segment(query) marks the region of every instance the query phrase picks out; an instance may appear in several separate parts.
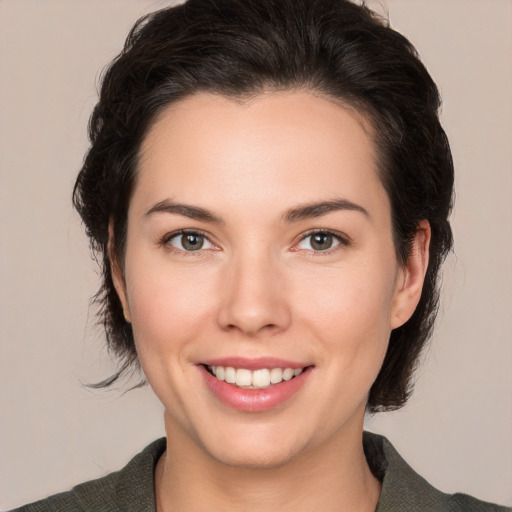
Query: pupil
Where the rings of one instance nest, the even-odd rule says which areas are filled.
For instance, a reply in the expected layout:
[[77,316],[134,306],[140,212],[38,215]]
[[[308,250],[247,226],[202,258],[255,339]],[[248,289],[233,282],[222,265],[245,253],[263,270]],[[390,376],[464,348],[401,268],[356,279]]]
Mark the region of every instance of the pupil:
[[192,251],[201,249],[203,245],[203,237],[199,235],[191,234],[187,234],[182,237],[182,244],[185,249],[188,250]]
[[319,250],[325,250],[329,249],[332,245],[332,236],[327,234],[326,234],[319,233],[314,235],[311,244],[314,249]]

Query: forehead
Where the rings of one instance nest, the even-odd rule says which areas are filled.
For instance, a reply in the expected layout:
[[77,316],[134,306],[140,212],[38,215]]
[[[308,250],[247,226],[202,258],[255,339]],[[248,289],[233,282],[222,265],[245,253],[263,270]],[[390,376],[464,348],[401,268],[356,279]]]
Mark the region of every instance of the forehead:
[[337,196],[348,195],[347,199],[361,201],[364,195],[384,192],[377,173],[375,152],[369,124],[361,114],[328,98],[297,91],[286,91],[259,95],[243,101],[212,94],[199,93],[171,105],[160,114],[149,131],[142,145],[136,190],[136,196],[148,203],[171,197],[186,201],[200,202],[210,208],[218,206],[218,197],[235,202],[238,196],[241,207],[248,208],[253,204],[261,209],[270,201],[305,202]]

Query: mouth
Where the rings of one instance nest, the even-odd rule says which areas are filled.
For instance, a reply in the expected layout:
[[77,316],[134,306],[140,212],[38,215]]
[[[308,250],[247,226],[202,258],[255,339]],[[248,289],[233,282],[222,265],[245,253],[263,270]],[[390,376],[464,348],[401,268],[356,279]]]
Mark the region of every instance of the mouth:
[[253,370],[245,368],[237,368],[229,366],[211,365],[204,365],[207,372],[218,380],[232,385],[238,388],[247,389],[267,389],[283,382],[291,380],[302,374],[308,367],[300,368],[281,367],[267,368],[261,368]]
[[205,361],[197,365],[203,378],[207,389],[219,400],[229,408],[245,412],[265,412],[285,405],[294,395],[298,394],[310,379],[315,365],[311,363],[291,361],[272,357],[246,358],[242,357],[229,357]]

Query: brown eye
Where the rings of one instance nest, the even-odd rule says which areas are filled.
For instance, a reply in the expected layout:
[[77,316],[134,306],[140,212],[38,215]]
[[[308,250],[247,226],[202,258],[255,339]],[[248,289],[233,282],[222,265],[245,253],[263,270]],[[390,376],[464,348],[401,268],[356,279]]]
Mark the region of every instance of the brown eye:
[[325,232],[320,231],[304,236],[297,246],[300,249],[305,250],[303,249],[318,252],[326,251],[344,243],[343,239],[339,236],[333,233],[327,231]]
[[319,251],[326,250],[332,247],[333,243],[333,239],[332,235],[324,233],[316,233],[318,234],[311,235],[311,239],[310,243],[312,248]]
[[181,236],[181,244],[184,249],[189,251],[193,251],[198,250],[202,248],[204,244],[204,239],[201,235],[191,234],[185,234]]
[[202,249],[211,249],[213,246],[209,240],[203,234],[196,232],[180,232],[169,238],[167,242],[168,244],[177,249],[182,251],[191,252],[198,251]]

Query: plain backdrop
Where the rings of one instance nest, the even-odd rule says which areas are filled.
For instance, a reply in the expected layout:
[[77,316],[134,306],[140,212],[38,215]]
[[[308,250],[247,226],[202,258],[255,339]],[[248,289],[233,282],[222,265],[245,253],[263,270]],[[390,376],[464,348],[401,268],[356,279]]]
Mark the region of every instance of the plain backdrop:
[[[140,14],[166,6],[168,2],[141,0],[0,0],[0,411],[0,509],[7,509],[69,488],[76,483],[117,470],[154,438],[163,435],[162,408],[148,388],[122,394],[122,390],[92,391],[82,385],[109,376],[113,367],[103,345],[103,336],[88,305],[98,283],[95,264],[89,257],[87,242],[71,202],[72,186],[87,146],[86,125],[96,98],[96,83],[102,68],[120,49],[128,31]],[[456,169],[456,205],[453,217],[455,252],[448,258],[444,280],[444,297],[435,336],[417,376],[415,395],[403,410],[367,419],[367,428],[387,435],[407,461],[434,485],[446,492],[464,491],[486,500],[512,504],[512,96],[512,3],[508,0],[385,0],[370,3],[389,15],[392,26],[411,38],[445,97],[442,119],[452,145]]]

